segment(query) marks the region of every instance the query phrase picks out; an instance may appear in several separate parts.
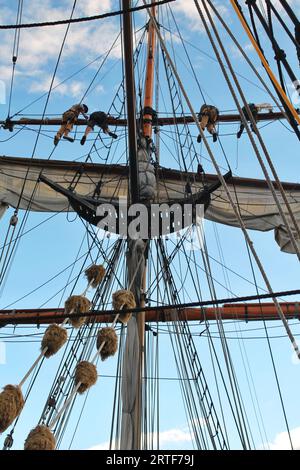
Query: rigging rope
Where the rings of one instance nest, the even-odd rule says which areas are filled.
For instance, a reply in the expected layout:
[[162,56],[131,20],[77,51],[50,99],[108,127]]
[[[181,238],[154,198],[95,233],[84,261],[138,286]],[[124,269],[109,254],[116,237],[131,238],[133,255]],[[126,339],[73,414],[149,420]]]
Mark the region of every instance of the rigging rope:
[[[268,175],[268,171],[262,159],[254,138],[252,134],[247,121],[241,108],[236,94],[225,69],[221,58],[209,30],[206,21],[205,23],[206,30],[220,64],[222,71],[232,95],[234,99],[250,139],[251,143],[270,189],[273,197],[283,221],[287,229],[289,236],[299,260],[300,260],[300,254],[299,247],[286,216],[283,211],[273,183]],[[227,53],[207,7],[206,4],[203,4],[218,42],[237,88],[244,104],[251,122],[273,175],[280,191],[282,197],[300,240],[300,230],[287,198],[281,182],[278,176],[268,151],[258,129],[254,118],[242,89],[238,81],[233,69]],[[195,4],[199,13],[204,17],[199,6],[198,0],[195,0]],[[210,6],[212,1],[208,0]]]
[[[228,186],[221,173],[217,162],[209,146],[192,106],[190,101],[175,67],[165,45],[164,41],[160,33],[159,28],[155,21],[153,22],[161,45],[172,68],[181,89],[184,97],[204,142],[210,157],[214,165],[219,178],[226,193],[231,206],[240,225],[244,235],[256,261],[270,294],[272,294],[272,288],[259,258],[257,254],[252,241],[249,236],[248,232],[235,204],[230,193]],[[276,306],[279,315],[285,327],[291,342],[300,361],[300,351],[297,343],[289,327],[288,323],[276,298],[273,295],[273,300]],[[201,12],[203,24],[206,24],[206,22],[202,12]],[[150,18],[154,19],[150,11],[148,11]],[[199,5],[197,1],[194,3]],[[144,4],[147,3],[143,0]]]
[[[124,9],[116,11],[103,14],[86,17],[71,19],[61,20],[49,22],[32,23],[13,25],[10,24],[6,25],[0,25],[0,30],[16,29],[27,28],[39,27],[50,26],[54,26],[67,24],[69,25],[75,23],[79,23],[97,20],[112,17],[121,15],[125,13],[138,11],[143,10],[150,7],[148,5],[143,5],[135,7],[128,9]],[[153,3],[152,6],[157,6],[176,1],[174,0],[161,0]]]
[[19,0],[18,5],[17,17],[16,22],[16,27],[14,37],[13,49],[12,58],[12,72],[10,90],[9,95],[8,110],[7,119],[11,118],[10,117],[10,114],[12,97],[14,80],[15,72],[15,68],[18,57],[19,46],[20,38],[20,30],[16,28],[20,23],[22,18],[23,2],[23,0]]
[[294,108],[291,104],[286,95],[280,86],[275,76],[269,66],[265,58],[257,44],[255,40],[238,7],[236,0],[230,0],[231,3],[250,40],[252,44],[259,56],[264,66],[267,71],[270,78],[287,107],[298,124],[300,124],[300,118]]

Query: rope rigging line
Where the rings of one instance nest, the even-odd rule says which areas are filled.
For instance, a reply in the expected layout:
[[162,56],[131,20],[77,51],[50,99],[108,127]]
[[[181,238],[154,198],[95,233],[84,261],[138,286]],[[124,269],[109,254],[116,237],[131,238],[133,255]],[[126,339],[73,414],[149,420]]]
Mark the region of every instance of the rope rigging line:
[[[291,445],[291,449],[293,449],[293,445],[290,432],[290,427],[288,422],[287,415],[283,399],[282,391],[280,386],[279,379],[274,356],[273,351],[271,345],[270,338],[267,325],[264,317],[262,314],[262,320],[263,322],[265,335],[267,340],[268,348],[272,365],[272,367],[275,379],[281,407],[286,427],[289,439]],[[256,291],[258,294],[258,289],[256,277],[251,256],[249,251],[249,247],[247,245],[247,251],[250,263],[251,269],[252,274],[255,285]],[[261,310],[262,311],[261,301],[259,298],[259,302]]]
[[[252,440],[252,445],[254,445],[252,434],[248,421],[247,414],[245,412],[243,400],[239,390],[239,386],[237,380],[236,373],[234,368],[230,351],[227,340],[223,322],[218,308],[217,306],[216,321],[220,338],[228,377],[233,398],[240,430],[242,440],[245,449],[251,448],[250,437]],[[216,300],[217,296],[212,274],[210,262],[208,255],[207,256],[208,251],[205,237],[204,240],[204,248],[201,252],[203,262],[206,271],[210,294],[212,299]]]
[[[244,369],[251,398],[251,400],[257,424],[261,438],[261,442],[269,442],[267,436],[260,406],[251,368],[250,363],[245,345],[243,332],[239,323],[234,322],[234,331],[237,335],[238,344],[240,351]],[[226,286],[226,291],[228,295],[232,288],[232,286],[229,275],[228,271],[226,269],[226,263],[225,258],[220,239],[218,227],[216,223],[213,224],[215,237],[217,245],[219,260],[222,264],[222,270]],[[226,328],[226,339],[229,340],[228,334],[228,330]],[[210,262],[211,258],[207,250],[206,252]],[[264,435],[263,437],[261,428],[263,429]],[[210,335],[212,330],[209,330]]]
[[[51,80],[51,81],[45,104],[43,109],[42,118],[43,119],[45,115],[54,82],[58,68],[62,54],[66,41],[70,26],[70,23],[69,23],[64,34],[63,40],[60,49],[59,53]],[[27,179],[29,172],[29,167],[28,167],[19,197],[17,206],[15,211],[18,211],[24,191]],[[32,160],[34,157],[38,142],[40,133],[42,128],[42,124],[40,124],[31,157]],[[73,16],[77,2],[77,0],[74,0],[71,12],[70,19]],[[51,156],[55,149],[55,147],[48,158],[48,161]],[[33,191],[35,191],[37,186],[38,182],[37,182]],[[26,212],[27,213],[29,209],[27,207]]]
[[[268,151],[258,129],[254,118],[242,89],[234,72],[233,68],[214,23],[206,4],[203,4],[216,37],[236,86],[238,90],[251,122],[275,180],[278,185],[279,190],[299,238],[300,238],[300,230],[287,198],[281,182],[278,176]],[[224,76],[237,106],[250,139],[251,144],[254,150],[265,177],[268,185],[283,221],[287,229],[289,236],[299,260],[300,260],[300,253],[299,248],[286,216],[284,213],[272,182],[270,178],[266,167],[262,159],[254,138],[250,129],[247,121],[241,108],[236,94],[225,69],[221,58],[211,35],[208,29],[206,29],[215,52],[218,59]],[[195,4],[199,13],[200,11],[198,0],[195,0]],[[210,6],[212,1],[208,0]],[[206,23],[204,27],[208,28]]]
[[[64,397],[69,395],[69,401],[64,403],[64,410],[61,409],[60,415],[59,412],[53,420],[52,418],[52,423],[57,422],[69,403],[72,401],[73,395],[72,396],[73,390],[73,386],[69,385],[69,391],[67,395],[63,394],[61,399],[65,402]],[[79,329],[78,334],[79,340],[76,347],[75,342],[71,348],[71,356],[73,356],[77,362],[78,358],[76,353],[74,356],[74,347],[78,348],[82,343],[83,338],[81,333]],[[62,420],[56,430],[60,435],[60,439],[62,439],[65,428],[61,427],[64,420],[66,426],[69,417],[64,414],[63,421]],[[47,403],[41,418],[42,422],[45,422],[46,417],[45,413],[47,405]],[[90,334],[87,336],[87,340],[90,340],[96,336]],[[57,402],[57,406],[60,406],[58,399],[59,396],[58,393],[55,395]],[[70,415],[74,402],[68,411],[68,415]],[[84,348],[80,355],[81,359],[83,358]],[[49,397],[52,397],[52,393],[50,391]],[[92,326],[92,331],[90,326],[90,332],[93,331],[93,324]],[[62,390],[59,390],[60,395],[62,392]],[[59,376],[57,372],[57,377],[59,380]],[[71,375],[68,376],[72,379]],[[59,439],[58,441],[58,447],[59,445]],[[71,385],[72,380],[70,383]],[[49,426],[49,419],[48,424]],[[87,344],[87,342],[84,343]],[[71,393],[71,395],[68,394]],[[86,293],[86,288],[85,291]],[[102,346],[103,348],[103,343]],[[53,386],[52,389],[53,391]]]
[[[226,386],[223,377],[222,370],[219,366],[219,370],[222,377],[223,383],[225,385],[225,389],[226,391]],[[170,255],[169,254],[167,265],[169,266]],[[182,335],[187,334],[183,331],[182,330],[180,334]],[[227,391],[227,396],[229,400],[229,404],[230,403],[230,399]],[[216,355],[216,359],[218,364],[219,365],[217,356]],[[170,299],[166,301],[169,303],[170,303]],[[226,428],[225,423],[224,421],[225,430],[226,432]],[[179,334],[175,332],[174,332],[177,336]],[[228,444],[228,449],[229,447],[229,442]],[[169,330],[169,334],[171,333]],[[221,406],[221,401],[220,404]],[[197,271],[196,272],[197,274]],[[189,334],[190,336],[190,333]],[[179,353],[180,355],[180,352]],[[177,365],[177,362],[176,363]],[[222,406],[221,407],[222,409]],[[232,410],[232,407],[231,408]]]
[[[63,40],[51,82],[43,112],[43,117],[44,117],[52,89],[58,66],[67,36],[69,30],[70,24],[68,24]],[[7,271],[11,259],[16,247],[16,242],[14,243],[12,249],[10,241],[7,251],[1,273],[0,284],[3,282],[4,276]],[[25,225],[34,195],[38,185],[38,181],[37,181],[32,193],[31,197],[20,227],[16,239],[19,239],[20,237],[21,230],[24,230]],[[15,213],[17,215],[20,203],[22,198],[26,183],[29,172],[29,167],[28,167],[23,183]],[[42,124],[40,124],[35,143],[31,158],[33,158],[37,144],[41,131]],[[77,0],[75,0],[73,6],[71,14],[71,19],[74,12]],[[56,147],[54,147],[48,158],[49,160]],[[109,52],[112,48],[111,47],[104,59],[103,64],[107,57]],[[11,239],[12,240],[15,229],[14,225],[12,234]],[[98,70],[101,69],[101,64]],[[9,254],[10,248],[11,252]],[[112,46],[114,46],[114,42]],[[94,78],[95,79],[97,73]]]
[[[239,6],[237,0],[230,0],[231,3],[251,42],[253,46],[258,54],[272,82],[276,90],[279,94],[288,111],[290,112],[296,122],[296,123],[300,124],[300,118],[291,103],[282,89],[275,76],[269,66],[266,60],[252,34],[247,24]],[[297,127],[294,131],[296,132]]]
[[[185,259],[186,257],[186,263],[191,273],[191,277],[193,278],[193,275],[191,269],[190,263],[191,259],[187,257],[187,253],[183,244]],[[219,400],[222,416],[224,428],[226,435],[227,443],[229,449],[229,445],[228,438],[226,428],[221,401]],[[223,373],[219,367],[219,370],[222,376],[222,380],[226,390],[227,397],[230,403],[229,395],[226,388],[225,381],[223,377]],[[208,335],[210,338],[211,342],[211,338],[209,325],[208,321],[204,320],[205,322],[206,328],[208,331]],[[202,292],[201,291],[200,285],[198,290],[195,286],[195,292],[198,294],[198,298],[199,296],[198,292]],[[207,276],[208,276],[208,279],[213,279],[206,269],[205,271]],[[232,405],[231,404],[231,410],[234,417],[234,413]],[[198,279],[198,271],[196,268],[196,274]],[[182,334],[186,334],[184,331],[180,333]],[[218,388],[218,383],[216,382],[217,390]],[[193,252],[194,257],[195,259],[195,252]],[[237,422],[235,418],[235,422],[237,425]],[[170,257],[169,255],[168,260]],[[191,333],[188,334],[191,335]],[[221,338],[221,336],[218,337]],[[207,254],[207,249],[206,252]],[[203,299],[198,299],[201,300]]]
[[[237,48],[253,71],[263,86],[265,90],[270,96],[274,102],[275,102],[279,109],[285,112],[275,96],[274,96],[272,92],[252,62],[248,57],[244,50],[224,20],[216,7],[211,2],[210,6],[213,11],[215,15],[221,23],[223,27],[234,43]],[[237,76],[240,76],[241,78],[245,78],[236,72],[235,72]],[[288,116],[285,114],[286,119],[288,120]]]
[[[7,119],[9,119],[10,115],[12,97],[13,91],[13,87],[15,74],[15,70],[16,64],[18,57],[19,46],[20,40],[20,30],[16,28],[15,30],[13,46],[12,61],[12,71],[10,88],[9,97],[8,108]],[[23,7],[23,0],[19,0],[18,3],[18,7],[16,23],[16,27],[21,23]]]
[[[90,325],[84,325],[82,333],[81,330],[78,331],[76,339],[63,362],[63,359],[58,370],[48,397],[57,389],[57,406],[61,407],[65,401],[65,397],[69,395],[73,387],[73,379],[70,370],[74,368],[77,362],[85,357],[87,360],[92,351],[91,347],[88,352],[87,350],[88,346],[93,344],[97,326],[94,322]],[[114,251],[110,261],[108,264],[107,277],[107,281],[104,281],[103,287],[95,293],[93,304],[97,303],[100,299],[99,309],[103,305],[105,305],[113,287],[114,276],[117,275],[119,260],[121,259],[121,255],[123,244],[122,240],[118,240],[114,247]],[[54,409],[47,410],[47,401],[45,407],[40,419],[40,422],[45,422],[49,424],[54,415]],[[66,375],[66,371],[69,371],[67,375],[69,379],[62,384],[59,382],[61,377]],[[86,341],[82,341],[86,335]],[[64,416],[62,416],[62,420],[64,421]],[[84,332],[88,332],[87,336]]]
[[195,72],[191,59],[189,55],[186,47],[181,33],[172,10],[169,5],[169,10],[176,28],[178,36],[180,37],[181,43],[184,49],[186,56],[188,60],[189,65],[192,71],[194,77],[197,84],[204,103],[206,102],[199,80],[196,73]]
[[[95,150],[99,157],[103,160],[105,165],[108,161],[112,147],[112,143],[107,147],[103,142],[100,129],[96,135],[92,144],[91,148],[86,157],[85,161],[86,163],[89,159],[92,151]],[[125,75],[123,70],[123,78],[115,94],[114,98],[108,111],[108,115],[113,108],[117,112],[118,116],[122,115],[125,108],[124,87],[124,79]],[[113,43],[111,47],[106,54],[104,58],[86,91],[81,99],[81,103],[89,91],[100,70],[104,64],[110,52],[113,48],[121,33],[119,33]],[[146,29],[144,29],[143,33],[135,50],[134,57],[134,66],[136,65],[145,37]],[[99,156],[96,146],[96,142],[99,137],[108,151],[104,159]],[[83,174],[80,170],[74,175],[74,179],[75,183],[72,188],[74,191]],[[103,177],[105,173],[105,167],[103,167],[103,171],[99,177],[99,182],[101,182]],[[115,101],[119,100],[122,109],[117,109]],[[120,94],[121,90],[123,93],[123,99],[120,98]],[[142,27],[137,32],[141,31]],[[116,186],[116,192],[117,190],[117,184]],[[119,181],[121,181],[121,176]],[[114,197],[112,194],[112,198]]]
[[[201,364],[191,335],[188,337],[185,335],[181,336],[180,331],[187,331],[189,334],[189,324],[181,318],[177,308],[171,315],[171,319],[173,322],[173,326],[176,332],[175,339],[180,349],[179,357],[186,372],[189,365],[192,375],[195,379],[193,385],[198,396],[200,408],[202,416],[205,420],[206,425],[213,448],[226,449],[226,443],[209,390]],[[157,245],[161,259],[161,268],[164,274],[164,280],[166,287],[170,293],[169,302],[180,304],[177,288],[173,278],[171,268],[162,240],[157,240]],[[181,338],[185,344],[184,348],[181,347]],[[192,390],[188,393],[193,396]],[[183,360],[186,355],[187,361]]]
[[[62,407],[48,425],[49,428],[52,429],[68,407],[71,402],[78,391],[82,384],[83,383],[79,381],[77,385],[75,386]],[[90,362],[94,364],[99,357],[99,355],[105,344],[105,340],[104,342],[102,342],[94,356]],[[140,260],[132,277],[128,290],[130,290],[134,282],[136,276],[138,272],[139,266],[143,259],[141,256]],[[116,313],[115,317],[111,325],[111,328],[115,328],[116,323],[120,314]],[[120,310],[121,312],[124,305],[124,303]]]
[[[226,193],[229,201],[234,211],[236,217],[254,257],[268,289],[271,295],[272,293],[272,289],[271,285],[252,242],[244,223],[232,198],[227,184],[221,173],[217,162],[213,154],[202,130],[187,94],[185,90],[175,67],[165,45],[157,24],[153,18],[153,16],[149,10],[148,14],[154,23],[158,38],[175,75],[187,104],[190,110],[209,155],[214,165],[219,178]],[[288,323],[276,298],[272,297],[277,309],[279,315],[284,324],[291,342],[299,359],[300,359],[300,351],[297,343],[289,327]],[[202,11],[201,12],[202,20],[205,25],[206,23]],[[195,0],[195,4],[200,8],[197,0]],[[210,33],[208,30],[210,37],[211,37]],[[145,4],[145,0],[143,0]],[[247,122],[245,122],[246,126]]]
[[[10,24],[6,25],[0,25],[0,30],[16,29],[37,27],[52,26],[62,25],[66,24],[70,25],[71,24],[84,22],[97,20],[117,16],[122,15],[125,13],[134,12],[147,9],[150,5],[143,5],[135,7],[128,9],[124,9],[113,12],[97,15],[86,17],[71,19],[61,20],[49,22],[32,23],[13,25]],[[151,6],[157,6],[162,5],[168,3],[174,2],[176,0],[160,0],[160,1],[153,2]]]
[[[69,80],[73,78],[84,70],[92,65],[96,62],[101,59],[106,55],[107,51],[105,51],[105,52],[86,64],[86,65],[82,67],[75,72],[68,76],[63,80],[57,84],[52,88],[52,91],[62,85]],[[24,107],[22,108],[11,116],[11,119],[16,116],[19,115],[24,116],[23,111],[24,111],[40,100],[44,97],[47,96],[48,92],[45,92]],[[40,116],[40,114],[36,115],[36,114],[32,116]],[[57,116],[57,114],[52,114],[52,116]]]
[[[21,382],[21,386],[23,384],[26,379],[27,379],[31,372],[39,361],[39,359],[42,357],[40,356],[35,362],[33,366],[30,369]],[[45,353],[45,349],[44,348],[43,353]],[[73,347],[72,348],[73,350]]]
[[[19,228],[16,240],[13,245],[9,244],[7,252],[1,269],[0,278],[0,286],[3,282],[6,274],[10,265],[10,262],[16,251],[16,246],[19,241],[19,237],[25,227],[29,214],[29,210],[31,206],[34,196],[38,186],[38,180],[34,187],[26,210]],[[52,78],[46,101],[44,106],[43,113],[43,119],[45,114],[56,74],[62,53],[70,27],[70,24],[68,24],[64,36],[58,57]],[[29,172],[30,167],[28,167],[26,173],[21,190],[15,210],[15,216],[17,217],[18,212],[19,208],[25,188]],[[33,159],[38,142],[42,126],[42,124],[40,124],[31,157]],[[77,0],[74,1],[71,13],[71,19],[76,7]],[[16,223],[13,227],[13,234],[16,227]],[[48,158],[49,159],[54,151],[54,148]]]
[[270,7],[270,4],[267,4],[267,8],[268,22],[269,30],[272,42],[273,49],[275,53],[275,59],[277,63],[278,73],[278,74],[280,81],[281,86],[284,92],[287,94],[286,89],[283,73],[281,61],[281,55],[285,54],[283,50],[281,51],[276,51],[274,48],[274,39],[275,41],[274,34],[272,11]]
[[268,13],[269,25],[268,23],[261,13],[258,7],[254,4],[249,5],[254,11],[256,15],[264,29],[267,35],[271,42],[275,55],[275,60],[277,61],[281,83],[283,89],[284,91],[285,87],[283,79],[283,75],[281,69],[281,62],[286,70],[291,80],[294,85],[299,96],[300,94],[300,88],[298,83],[297,78],[287,60],[285,52],[280,47],[274,36],[272,22],[271,12],[271,8],[268,8]]
[[[217,59],[216,58],[205,51],[189,41],[185,38],[181,34],[183,41],[197,51],[204,55],[204,56],[217,63]],[[256,83],[252,81],[247,77],[243,75],[236,71],[237,76],[238,76],[250,84],[259,89],[263,91],[265,91],[264,90],[266,86],[263,82],[261,77],[260,79],[261,83],[263,84],[264,88],[261,87]],[[174,36],[180,40],[180,36],[167,28],[167,27],[161,24],[160,23],[160,28],[166,30],[169,34]],[[242,48],[244,55],[246,55],[244,50]],[[257,70],[252,66],[256,71],[256,74],[258,74]],[[235,41],[237,41],[235,37],[232,35],[233,36]],[[247,57],[247,58],[249,62],[249,58]]]

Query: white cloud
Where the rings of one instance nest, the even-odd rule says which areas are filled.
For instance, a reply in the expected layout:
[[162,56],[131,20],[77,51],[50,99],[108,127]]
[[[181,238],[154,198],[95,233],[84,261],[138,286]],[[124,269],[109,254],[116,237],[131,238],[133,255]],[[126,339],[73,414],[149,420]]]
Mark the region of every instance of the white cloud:
[[[277,434],[272,442],[264,446],[264,448],[268,448],[271,450],[291,450],[291,446],[289,437],[287,432],[286,431]],[[296,427],[298,428],[295,428],[290,431],[291,439],[293,444],[294,450],[300,450],[300,427]]]
[[112,10],[112,7],[111,0],[84,0],[86,1],[80,3],[79,6],[76,11],[85,16],[93,16],[99,14],[108,12]]
[[106,441],[106,442],[99,444],[96,445],[89,448],[88,450],[109,450],[109,441]]
[[[37,28],[21,30],[19,51],[16,69],[16,79],[15,86],[22,86],[32,92],[46,91],[44,86],[49,80],[49,75],[52,75],[66,29],[66,25],[61,26]],[[59,72],[62,77],[68,75],[68,67],[69,63],[76,65],[84,65],[96,57],[108,51],[119,32],[119,22],[114,19],[103,20],[71,25],[59,65]],[[69,16],[72,3],[68,0],[62,0],[58,5],[51,0],[44,0],[42,9],[39,0],[31,0],[30,5],[25,3],[23,13],[22,22],[35,22],[64,19]],[[0,36],[1,43],[0,72],[0,79],[9,82],[11,76],[12,64],[11,60],[14,31],[1,31]],[[74,17],[90,16],[112,10],[111,0],[81,0],[75,10]],[[73,82],[67,86],[61,86],[61,94],[67,93],[73,96],[79,96],[80,90],[87,88],[80,82]],[[15,7],[12,2],[11,9],[7,8],[1,11],[1,23],[14,23],[16,14]],[[121,58],[120,42],[111,52],[110,58]],[[99,63],[95,63],[92,67],[98,67]],[[30,77],[30,84],[25,81]]]
[[[193,439],[193,435],[186,429],[172,428],[172,429],[160,432],[159,435],[159,443],[161,449],[170,449],[175,444],[177,448],[184,448],[184,444],[191,443]],[[109,441],[93,446],[88,450],[105,450],[109,449]],[[157,442],[157,433],[154,433],[152,437],[153,437],[153,443]]]
[[[85,84],[80,81],[69,81],[66,83],[61,84],[57,86],[61,81],[58,77],[56,77],[53,84],[52,93],[58,93],[61,95],[67,95],[76,98],[81,98],[86,88]],[[42,74],[44,76],[40,80],[32,82],[29,88],[29,91],[35,93],[44,93],[48,91],[51,83],[52,77],[50,74],[46,75]]]
[[[183,15],[184,19],[189,21],[188,26],[191,30],[202,32],[204,31],[204,27],[201,18],[193,0],[177,0],[173,6],[172,4],[172,9],[182,15]],[[218,11],[223,17],[227,15],[228,11],[227,7],[221,4],[216,4],[215,6],[218,10]],[[199,5],[204,14],[205,18],[208,20],[207,16],[200,1]],[[210,12],[213,17],[215,16],[210,8]]]

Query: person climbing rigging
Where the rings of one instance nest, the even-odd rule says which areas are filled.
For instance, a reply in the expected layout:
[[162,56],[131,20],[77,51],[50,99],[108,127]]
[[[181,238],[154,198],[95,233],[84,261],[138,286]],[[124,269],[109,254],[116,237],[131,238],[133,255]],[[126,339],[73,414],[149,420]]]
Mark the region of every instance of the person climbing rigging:
[[62,137],[70,142],[74,142],[74,139],[68,136],[71,131],[79,116],[81,114],[87,119],[89,119],[87,114],[88,110],[87,105],[83,104],[76,104],[62,114],[62,123],[60,128],[54,138],[54,145],[57,145],[59,141]]
[[[198,120],[199,118],[200,125],[203,131],[207,128],[208,132],[213,135],[213,142],[217,142],[217,137],[218,135],[215,126],[218,120],[219,116],[219,111],[215,106],[204,104],[202,106],[198,115]],[[197,140],[198,143],[202,142],[201,141],[201,134],[199,134]]]
[[81,145],[85,145],[86,139],[89,133],[94,130],[95,125],[99,126],[103,131],[106,134],[115,139],[118,137],[115,133],[111,132],[108,126],[107,119],[108,121],[108,115],[105,113],[101,111],[96,111],[91,114],[86,127],[85,133],[80,141]]
[[[257,121],[259,112],[264,109],[269,110],[269,112],[272,112],[272,105],[267,103],[263,103],[259,104],[249,103],[248,105],[251,112],[256,123]],[[242,121],[240,127],[240,128],[237,134],[237,135],[238,140],[241,136],[245,128],[245,127]],[[250,118],[246,109],[245,106],[242,109],[244,115],[246,120],[250,122]],[[255,130],[253,125],[251,122],[251,129],[255,134]]]

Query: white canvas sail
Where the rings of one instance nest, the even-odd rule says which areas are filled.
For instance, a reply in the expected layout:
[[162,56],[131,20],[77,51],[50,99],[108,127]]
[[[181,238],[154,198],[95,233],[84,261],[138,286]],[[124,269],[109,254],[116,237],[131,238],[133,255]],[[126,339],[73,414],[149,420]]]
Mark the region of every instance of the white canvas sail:
[[[60,161],[32,160],[24,158],[6,157],[0,157],[0,217],[7,207],[17,207],[21,195],[19,208],[43,212],[55,212],[71,210],[66,198],[38,180],[40,173],[68,189],[79,170],[82,172],[79,181],[76,185],[76,194],[83,196],[93,196],[96,184],[101,180],[101,198],[109,200],[127,197],[128,188],[128,168],[120,165],[107,165]],[[282,221],[270,190],[264,181],[245,178],[232,178],[228,183],[234,201],[238,204],[242,217],[247,228],[262,231],[274,230],[275,239],[283,252],[295,253],[285,227]],[[182,199],[185,194],[186,176],[179,171],[162,168],[158,171],[157,202],[161,203],[170,200]],[[211,203],[205,214],[205,219],[232,226],[238,226],[238,221],[222,187],[213,193]],[[282,183],[296,219],[300,225],[300,184],[288,183]],[[190,172],[189,176],[193,193],[201,190],[203,186],[199,175]],[[277,191],[279,200],[288,220],[289,216],[279,191]],[[217,177],[212,175],[206,175],[206,183],[216,181]],[[24,178],[26,182],[23,189]]]

